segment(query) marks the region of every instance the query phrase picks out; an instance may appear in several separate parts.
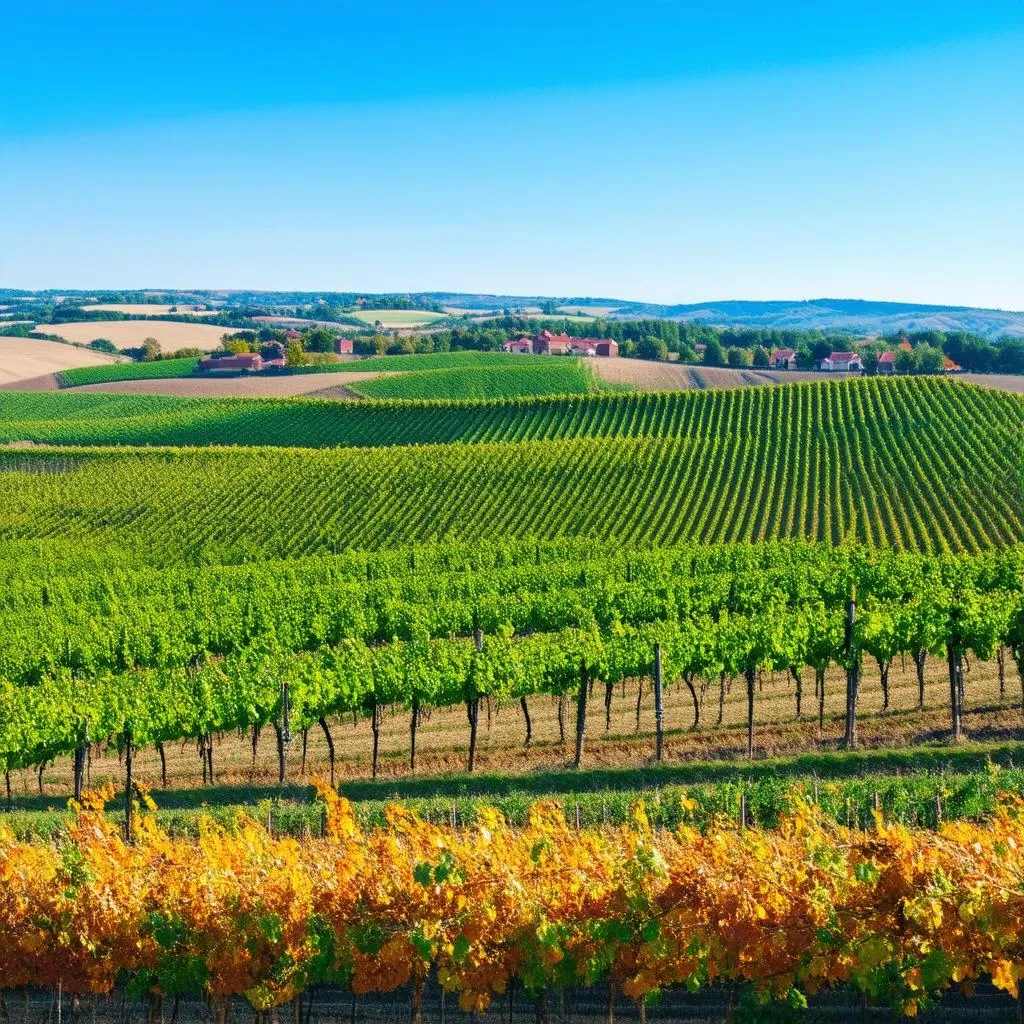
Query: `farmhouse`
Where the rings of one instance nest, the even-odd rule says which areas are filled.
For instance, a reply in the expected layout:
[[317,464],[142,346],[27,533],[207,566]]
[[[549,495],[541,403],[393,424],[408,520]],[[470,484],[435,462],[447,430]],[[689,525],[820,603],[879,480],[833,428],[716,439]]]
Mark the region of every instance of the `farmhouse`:
[[525,337],[510,339],[503,343],[503,351],[515,354],[525,354],[527,355],[532,353],[532,339]]
[[264,365],[262,357],[256,353],[243,353],[217,357],[212,356],[201,359],[197,367],[198,371],[204,373],[225,373],[258,372],[262,370]]
[[353,342],[351,338],[339,337],[336,343],[336,353],[343,355],[351,355],[353,352]]
[[841,371],[854,372],[862,370],[862,362],[859,356],[853,352],[832,352],[830,355],[821,360],[820,368],[824,371]]
[[885,374],[890,375],[895,373],[895,365],[896,353],[892,351],[886,351],[879,356],[877,367],[878,374]]
[[794,350],[790,349],[779,349],[772,354],[771,361],[773,368],[779,370],[787,370],[796,368],[796,354]]
[[565,334],[556,334],[545,329],[532,337],[524,337],[507,340],[503,345],[503,351],[518,354],[553,355],[567,355],[613,357],[618,355],[618,343],[611,339],[585,338],[575,338]]

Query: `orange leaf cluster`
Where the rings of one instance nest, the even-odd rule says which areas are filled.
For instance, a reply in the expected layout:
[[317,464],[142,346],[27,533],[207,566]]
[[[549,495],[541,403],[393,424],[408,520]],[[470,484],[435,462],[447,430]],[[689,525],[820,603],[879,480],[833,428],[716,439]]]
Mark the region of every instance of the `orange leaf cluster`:
[[656,832],[639,805],[622,828],[580,832],[569,828],[556,805],[536,804],[524,828],[509,828],[497,812],[484,811],[475,827],[455,829],[425,823],[400,806],[389,809],[387,827],[363,831],[348,802],[322,787],[327,813],[324,839],[275,838],[253,820],[241,817],[230,830],[205,822],[197,840],[172,839],[143,815],[129,845],[101,810],[110,793],[87,794],[58,843],[24,843],[0,827],[0,987],[61,985],[70,992],[104,992],[125,976],[157,995],[199,989],[214,997],[244,993],[259,1010],[281,1004],[318,981],[343,981],[358,993],[391,990],[410,983],[415,993],[432,971],[466,1010],[481,1009],[516,978],[529,990],[610,979],[628,997],[641,1001],[667,985],[696,987],[728,979],[751,982],[767,999],[836,983],[851,984],[912,1014],[947,987],[986,976],[1014,996],[1024,967],[1024,805],[1007,797],[995,819],[982,825],[956,822],[933,834],[880,823],[870,834],[824,824],[806,807],[773,831],[718,826],[707,831]]

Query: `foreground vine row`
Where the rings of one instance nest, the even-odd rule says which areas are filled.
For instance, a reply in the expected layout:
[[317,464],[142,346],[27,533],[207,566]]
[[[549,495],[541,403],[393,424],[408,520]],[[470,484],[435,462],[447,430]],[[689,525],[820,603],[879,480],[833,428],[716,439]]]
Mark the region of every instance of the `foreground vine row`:
[[[961,739],[966,658],[1015,660],[1024,679],[1024,561],[1018,548],[982,556],[929,556],[798,545],[596,553],[586,560],[576,549],[502,548],[459,570],[454,549],[401,566],[400,558],[351,555],[303,563],[192,570],[142,569],[96,576],[35,573],[10,579],[0,651],[0,768],[32,766],[109,739],[135,746],[273,724],[281,740],[290,727],[322,726],[334,754],[327,718],[345,712],[367,713],[377,736],[380,708],[396,704],[410,709],[412,767],[420,709],[466,704],[471,771],[481,698],[515,701],[540,693],[576,697],[576,763],[581,757],[590,690],[603,683],[606,703],[616,682],[654,675],[685,684],[693,701],[693,726],[698,728],[705,699],[732,676],[745,679],[749,754],[753,756],[757,672],[777,670],[794,678],[796,717],[808,713],[824,721],[826,672],[834,663],[847,669],[847,745],[856,745],[859,666],[866,656],[879,664],[884,710],[889,706],[888,672],[893,660],[905,654],[915,662],[923,707],[925,660],[940,655],[949,668],[951,729]],[[802,672],[814,672],[814,690],[804,694]]]
[[1024,969],[1024,823],[1019,802],[1008,803],[985,825],[947,824],[934,834],[881,823],[869,833],[821,824],[806,806],[773,831],[718,826],[703,834],[683,826],[674,833],[653,830],[639,804],[625,827],[600,831],[572,831],[558,808],[535,804],[523,829],[510,829],[497,812],[481,812],[478,826],[464,831],[428,824],[398,807],[390,808],[386,828],[361,831],[349,804],[324,786],[326,838],[302,842],[269,836],[259,824],[242,818],[231,831],[207,823],[197,841],[171,839],[148,817],[139,820],[129,845],[99,810],[110,793],[90,794],[60,844],[22,844],[0,825],[0,987],[45,986],[78,993],[110,991],[119,979],[156,999],[200,992],[215,999],[243,993],[259,1010],[280,1005],[318,982],[345,982],[356,994],[408,987],[416,1021],[426,978],[434,974],[465,1010],[482,1009],[515,979],[538,997],[549,989],[611,980],[612,991],[639,1003],[672,986],[701,987],[727,981],[753,982],[763,999],[784,998],[792,1004],[826,985],[850,985],[911,1015],[954,984],[968,991],[982,977],[1014,996]]

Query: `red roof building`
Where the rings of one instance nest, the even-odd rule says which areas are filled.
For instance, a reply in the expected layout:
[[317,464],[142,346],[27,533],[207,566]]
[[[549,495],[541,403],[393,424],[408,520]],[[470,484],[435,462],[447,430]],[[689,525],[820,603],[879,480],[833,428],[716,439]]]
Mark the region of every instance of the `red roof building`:
[[527,337],[520,337],[522,338],[509,339],[504,342],[502,346],[503,351],[507,353],[522,354],[531,354],[533,350],[533,344],[531,339]]
[[789,349],[780,349],[773,352],[771,359],[771,363],[774,369],[796,369],[796,355],[795,350]]
[[578,338],[563,334],[556,334],[545,329],[531,338],[519,338],[506,340],[502,347],[505,352],[521,354],[550,355],[567,355],[613,357],[618,356],[619,352],[618,343],[612,339],[588,338]]
[[339,337],[336,342],[336,353],[344,355],[351,355],[353,352],[353,342],[351,338]]
[[877,368],[878,373],[883,374],[893,374],[895,371],[895,365],[896,353],[892,351],[886,351],[881,354],[878,359]]
[[833,352],[821,361],[821,369],[825,371],[842,372],[860,372],[863,367],[860,357],[855,352]]

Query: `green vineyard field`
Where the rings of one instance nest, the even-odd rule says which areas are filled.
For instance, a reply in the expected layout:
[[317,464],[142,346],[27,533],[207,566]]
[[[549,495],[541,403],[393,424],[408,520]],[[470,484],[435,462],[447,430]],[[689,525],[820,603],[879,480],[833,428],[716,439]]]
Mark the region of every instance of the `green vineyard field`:
[[[9,448],[0,453],[0,539],[67,539],[146,547],[156,556],[195,557],[204,549],[272,557],[435,541],[578,537],[656,544],[801,538],[926,550],[980,550],[1024,540],[1018,461],[1022,405],[1010,396],[934,380],[850,382],[676,396],[614,395],[552,401],[420,406],[421,440],[455,431],[462,416],[464,434],[503,442],[330,450],[238,449]],[[296,440],[294,428],[305,416],[328,429],[333,421],[388,429],[332,403],[236,403],[237,431],[252,440]],[[280,418],[276,430],[267,424],[242,431],[254,407]],[[564,439],[506,443],[537,435]]]
[[414,400],[435,399],[497,399],[541,395],[588,394],[598,389],[594,374],[589,366],[576,360],[522,360],[518,363],[495,367],[475,366],[416,371],[378,377],[351,385],[353,390],[369,398]]
[[0,442],[75,445],[273,445],[289,447],[373,446],[567,439],[582,437],[667,437],[717,441],[738,436],[757,440],[768,447],[792,447],[795,459],[812,461],[819,455],[818,441],[857,444],[866,463],[886,454],[871,442],[874,430],[888,437],[911,463],[917,461],[915,436],[930,432],[940,444],[935,457],[961,464],[973,454],[1014,443],[1024,422],[1024,405],[1020,397],[941,379],[873,379],[793,384],[777,388],[672,392],[622,393],[480,401],[384,401],[340,402],[311,399],[178,398],[168,396],[80,393],[0,393]]

